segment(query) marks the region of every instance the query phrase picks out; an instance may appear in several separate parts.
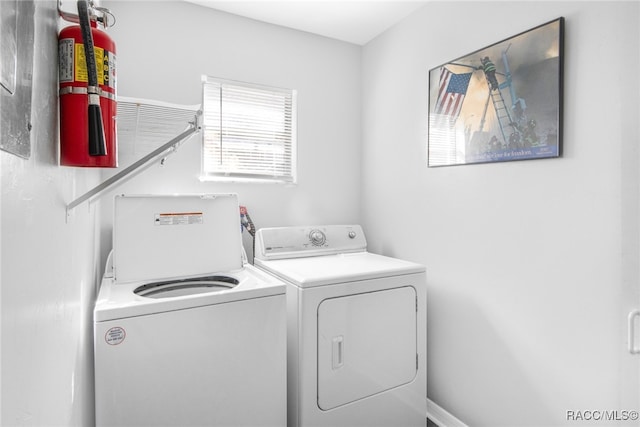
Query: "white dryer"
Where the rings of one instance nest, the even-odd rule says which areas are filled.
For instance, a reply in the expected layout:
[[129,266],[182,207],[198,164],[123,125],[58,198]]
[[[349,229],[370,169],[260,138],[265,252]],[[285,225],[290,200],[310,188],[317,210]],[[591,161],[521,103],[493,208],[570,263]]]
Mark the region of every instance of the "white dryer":
[[288,427],[324,426],[329,427],[397,427],[426,425],[426,271],[423,265],[367,252],[365,236],[360,226],[335,226],[267,228],[257,231],[255,265],[285,282],[287,286],[288,362]]
[[238,199],[232,194],[178,196],[118,196],[115,200],[113,246],[94,311],[95,394],[96,426],[284,426],[286,422],[286,304],[284,283],[243,262]]

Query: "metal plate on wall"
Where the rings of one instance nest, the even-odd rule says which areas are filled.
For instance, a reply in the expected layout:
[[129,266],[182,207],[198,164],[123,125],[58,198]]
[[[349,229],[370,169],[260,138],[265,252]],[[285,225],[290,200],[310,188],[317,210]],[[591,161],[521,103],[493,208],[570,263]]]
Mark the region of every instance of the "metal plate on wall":
[[31,103],[33,72],[34,48],[34,26],[35,10],[33,0],[1,0],[0,5],[0,72],[0,149],[28,159],[31,154],[30,130],[31,126]]

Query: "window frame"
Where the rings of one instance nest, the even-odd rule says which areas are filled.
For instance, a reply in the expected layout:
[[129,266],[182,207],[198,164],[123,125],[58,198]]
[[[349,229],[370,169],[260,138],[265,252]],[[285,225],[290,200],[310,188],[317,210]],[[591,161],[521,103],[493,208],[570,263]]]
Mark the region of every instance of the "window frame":
[[[201,181],[254,182],[297,184],[297,90],[287,89],[202,75],[202,117]],[[220,169],[216,170],[209,162],[220,161]],[[212,100],[208,97],[212,94],[219,105],[210,106]],[[242,113],[241,108],[247,108],[247,114]],[[216,95],[215,90],[221,91]]]

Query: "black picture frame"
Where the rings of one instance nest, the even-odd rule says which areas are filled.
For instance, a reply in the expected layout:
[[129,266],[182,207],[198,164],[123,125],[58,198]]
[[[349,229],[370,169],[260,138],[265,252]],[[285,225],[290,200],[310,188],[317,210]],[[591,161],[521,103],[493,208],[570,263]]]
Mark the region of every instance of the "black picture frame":
[[428,167],[433,167],[561,157],[564,36],[564,18],[560,17],[504,40],[433,68],[429,70],[428,145]]

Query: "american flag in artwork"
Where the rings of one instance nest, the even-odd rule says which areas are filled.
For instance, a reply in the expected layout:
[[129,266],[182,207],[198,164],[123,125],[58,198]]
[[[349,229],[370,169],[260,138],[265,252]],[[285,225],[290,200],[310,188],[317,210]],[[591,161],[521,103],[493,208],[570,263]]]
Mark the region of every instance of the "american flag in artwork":
[[434,113],[446,115],[450,116],[452,123],[457,118],[461,110],[464,98],[466,94],[472,73],[455,74],[449,71],[446,67],[442,67],[440,76],[438,98],[435,106]]

